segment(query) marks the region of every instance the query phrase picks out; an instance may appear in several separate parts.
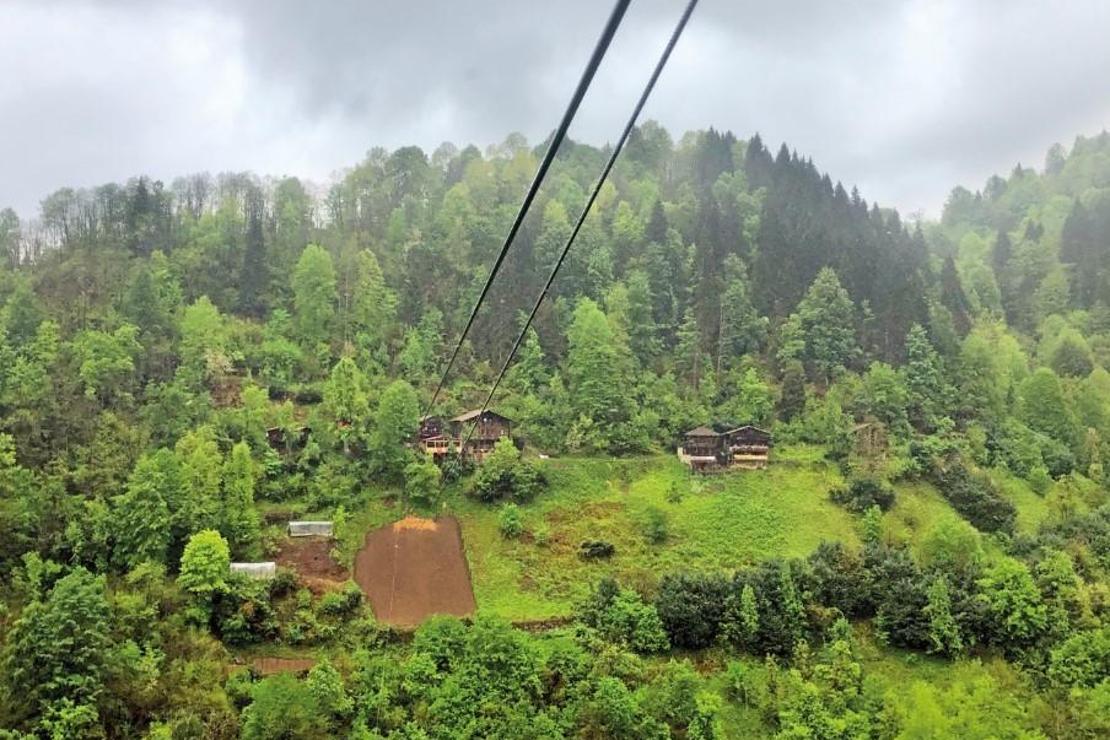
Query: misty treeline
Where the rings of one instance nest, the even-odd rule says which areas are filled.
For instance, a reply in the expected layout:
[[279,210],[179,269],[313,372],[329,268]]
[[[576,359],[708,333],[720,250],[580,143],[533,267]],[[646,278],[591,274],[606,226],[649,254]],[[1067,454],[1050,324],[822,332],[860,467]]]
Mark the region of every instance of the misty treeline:
[[[1104,459],[1110,447],[1110,140],[1107,134],[1050,149],[1042,172],[1020,167],[976,192],[954,189],[939,222],[907,223],[822,174],[809,159],[711,129],[674,139],[650,122],[638,129],[582,231],[495,404],[535,449],[554,453],[621,454],[669,451],[688,428],[714,420],[767,424],[780,444],[816,444],[843,468],[850,484],[834,500],[866,515],[863,555],[824,546],[805,562],[762,564],[729,576],[674,574],[648,595],[604,583],[577,616],[585,637],[551,646],[494,621],[426,625],[402,659],[365,611],[357,588],[316,597],[282,577],[268,585],[227,578],[228,562],[269,552],[259,504],[297,503],[342,517],[385,488],[436,505],[441,472],[407,445],[543,151],[514,134],[497,147],[375,150],[326,189],[246,174],[185,177],[167,186],[151,179],[50,194],[32,224],[0,212],[0,548],[5,720],[21,731],[58,736],[318,736],[342,729],[359,738],[522,732],[519,736],[720,736],[720,692],[707,694],[684,662],[653,671],[630,653],[723,644],[790,663],[731,667],[725,694],[787,736],[897,736],[934,706],[961,736],[1029,737],[1105,731],[1109,544]],[[475,325],[436,411],[453,413],[480,403],[575,220],[606,151],[569,143],[560,156]],[[890,644],[955,656],[979,647],[1003,651],[1052,691],[1034,723],[1027,707],[994,704],[992,684],[923,689],[914,702],[887,700],[863,686],[857,646],[839,616],[870,620]],[[890,483],[928,481],[971,524],[948,531],[924,565],[876,533],[878,508],[891,504]],[[323,661],[305,681],[224,679],[228,644],[338,645],[352,654],[342,675]],[[996,470],[1021,478],[1046,499],[1053,518],[1036,536],[1015,536],[1017,511],[995,480]],[[977,532],[992,533],[986,557]]]

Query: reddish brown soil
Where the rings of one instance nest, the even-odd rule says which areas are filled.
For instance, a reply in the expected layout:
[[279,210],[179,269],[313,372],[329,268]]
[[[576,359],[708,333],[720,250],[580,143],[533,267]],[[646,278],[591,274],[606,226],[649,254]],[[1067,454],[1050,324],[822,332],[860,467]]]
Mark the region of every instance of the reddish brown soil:
[[315,666],[315,661],[310,659],[259,658],[257,658],[252,664],[254,668],[260,675],[267,676],[282,672],[296,673],[306,672]]
[[331,557],[330,552],[333,546],[332,540],[324,537],[306,537],[302,538],[287,538],[282,541],[279,551],[274,560],[280,566],[294,571],[304,585],[317,594],[334,589],[350,578],[348,571]]
[[410,517],[370,532],[355,560],[355,580],[370,600],[379,621],[395,626],[414,627],[431,615],[445,614],[463,617],[474,614],[476,606],[462,543],[458,521],[452,517],[432,520]]

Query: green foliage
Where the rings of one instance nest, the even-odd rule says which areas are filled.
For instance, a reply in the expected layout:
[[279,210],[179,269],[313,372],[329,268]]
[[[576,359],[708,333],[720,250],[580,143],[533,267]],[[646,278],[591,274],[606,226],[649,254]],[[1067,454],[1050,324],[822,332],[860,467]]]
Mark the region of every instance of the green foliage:
[[190,537],[182,555],[178,584],[185,590],[203,597],[207,597],[220,592],[226,589],[230,563],[230,553],[227,541],[215,530],[203,530]]
[[517,505],[513,503],[507,503],[502,506],[498,518],[498,527],[503,537],[514,539],[519,537],[524,532],[524,525]]
[[433,507],[439,502],[442,492],[442,483],[443,475],[441,469],[430,459],[412,461],[404,468],[405,493],[409,500],[413,501],[422,506]]
[[605,315],[594,301],[584,297],[576,306],[572,323],[566,334],[569,346],[565,367],[565,375],[569,391],[574,399],[574,407],[580,416],[576,424],[576,446],[586,449],[620,451],[628,449],[628,440],[620,436],[632,413],[629,395],[626,390],[625,381],[631,370],[630,352],[620,337],[615,335]]
[[830,499],[851,511],[859,513],[865,512],[874,506],[883,511],[890,509],[894,502],[895,496],[894,491],[879,481],[869,478],[858,478],[851,481],[846,488],[837,488],[830,491]]
[[1048,671],[1048,677],[1054,684],[1068,688],[1083,687],[1092,688],[1106,681],[1110,676],[1110,628],[1103,627],[1096,630],[1080,632],[1070,636],[1052,651]]
[[145,561],[165,564],[168,549],[174,537],[172,511],[181,505],[184,484],[176,458],[167,450],[160,450],[150,455],[144,455],[137,463],[128,480],[125,492],[112,500],[115,542],[114,559],[123,569],[130,569]]
[[899,728],[899,737],[957,737],[984,740],[995,738],[1030,739],[1040,737],[1027,706],[1016,697],[1001,691],[997,682],[987,674],[973,678],[956,681],[945,690],[922,681],[915,681],[906,689],[888,691],[884,699],[882,721],[889,726]]
[[337,435],[343,444],[345,452],[349,452],[352,441],[362,440],[365,436],[370,414],[367,380],[352,358],[343,356],[334,366],[328,381],[323,390],[323,407],[331,417],[336,427]]
[[829,382],[837,368],[849,365],[858,351],[855,335],[855,308],[848,293],[842,286],[835,272],[827,267],[820,271],[804,297],[781,330],[779,361],[801,360],[815,376]]
[[932,643],[931,651],[951,655],[957,655],[963,650],[964,644],[957,624],[951,612],[951,599],[946,581],[943,577],[933,578],[927,590],[928,602],[924,610],[929,619],[929,638]]
[[252,740],[274,740],[278,738],[307,739],[326,736],[328,706],[321,706],[317,698],[322,689],[322,679],[318,672],[316,685],[302,683],[289,674],[280,674],[266,678],[253,688],[251,704],[243,711],[242,738]]
[[1049,368],[1040,368],[1021,384],[1019,391],[1021,400],[1021,418],[1032,429],[1068,446],[1074,445],[1077,440],[1076,422],[1069,409],[1064,397],[1062,388],[1056,375]]
[[643,654],[665,652],[669,647],[669,641],[656,607],[645,603],[639,594],[629,589],[621,589],[615,581],[603,579],[588,598],[577,609],[578,618],[585,624],[595,629],[600,637],[606,641]]
[[254,496],[257,473],[256,466],[251,456],[250,448],[246,442],[238,442],[233,447],[225,462],[222,477],[223,496],[222,501],[222,529],[233,550],[238,553],[248,553],[257,546],[260,533],[259,517],[254,505]]
[[955,509],[968,519],[974,526],[982,531],[991,532],[998,531],[1009,532],[1013,531],[1016,512],[1013,505],[999,494],[989,482],[982,477],[976,476],[957,458],[950,458],[935,467],[931,476],[942,493]]
[[717,636],[724,616],[725,604],[730,588],[727,581],[718,576],[689,573],[665,575],[660,583],[656,603],[656,607],[671,642],[675,647],[696,649],[709,646]]
[[[525,343],[498,402],[522,440],[557,457],[539,464],[504,440],[469,481],[475,498],[508,502],[504,511],[463,498],[464,485],[411,453],[420,408],[471,305],[505,220],[536,168],[536,154],[518,134],[491,149],[373,150],[317,200],[293,177],[266,184],[248,173],[60,190],[42,201],[50,249],[10,211],[0,211],[0,543],[3,717],[8,733],[52,737],[141,736],[565,737],[872,736],[1106,736],[1106,588],[1110,543],[1105,490],[1110,418],[1107,228],[1110,136],[1052,149],[1043,174],[1020,167],[975,192],[954,190],[941,221],[908,228],[897,214],[827,181],[806,158],[709,129],[676,141],[650,121],[637,129]],[[409,647],[381,641],[355,586],[315,598],[286,571],[271,583],[228,576],[229,556],[254,558],[278,548],[277,521],[334,510],[346,543],[399,514],[386,506],[402,482],[408,502],[460,516],[480,609],[523,619],[565,616],[598,574],[617,574],[652,599],[614,586],[574,628],[531,636],[485,619],[422,631]],[[564,243],[599,151],[581,143],[554,171],[542,221],[473,327],[441,398],[446,408],[472,402],[499,363],[537,275]],[[773,424],[777,447],[771,468],[691,481],[674,459],[557,459],[565,451],[621,455],[671,449],[685,428],[725,419]],[[269,655],[276,643],[344,656],[335,666],[321,659],[307,682],[267,678],[251,698],[247,679],[224,680],[230,645]],[[743,660],[719,677],[712,652],[692,668],[629,655],[719,644],[791,659],[788,669]],[[893,646],[953,656],[982,647],[1002,649],[1010,660],[940,662],[874,645],[871,633]],[[536,547],[499,536],[523,531],[517,505],[530,500]],[[873,455],[852,429],[862,421],[884,434]],[[721,706],[715,691],[724,683],[745,706]],[[862,518],[850,516],[820,495],[831,489]],[[840,615],[851,618],[863,640],[854,645]],[[861,680],[862,665],[890,672]]]
[[406,445],[414,437],[419,425],[419,400],[413,387],[404,380],[397,380],[390,384],[383,392],[374,416],[373,427],[369,439],[369,452],[376,468],[388,478],[401,479],[406,465],[411,459],[411,454]]
[[648,542],[657,545],[666,542],[669,536],[668,519],[665,511],[657,507],[651,507],[646,513],[646,517],[644,525],[644,535]]
[[109,610],[103,576],[94,576],[82,568],[77,568],[55,582],[49,593],[28,603],[6,637],[3,655],[3,678],[6,689],[2,708],[14,727],[29,728],[36,717],[43,717],[58,726],[74,727],[74,722],[85,727],[97,726],[95,704],[104,689],[109,659],[108,652]]
[[980,593],[979,597],[991,619],[991,639],[1012,649],[1032,644],[1047,628],[1047,610],[1028,568],[1020,562],[1009,558],[1002,558],[986,569],[983,576],[977,583]]
[[315,244],[308,244],[295,265],[291,281],[294,298],[296,324],[300,340],[308,347],[313,348],[329,339],[329,330],[335,314],[336,290],[336,278],[332,258],[328,251]]
[[487,503],[507,499],[514,502],[524,503],[534,498],[546,485],[546,478],[539,464],[523,457],[510,438],[504,437],[497,441],[492,452],[483,460],[468,492],[479,500]]

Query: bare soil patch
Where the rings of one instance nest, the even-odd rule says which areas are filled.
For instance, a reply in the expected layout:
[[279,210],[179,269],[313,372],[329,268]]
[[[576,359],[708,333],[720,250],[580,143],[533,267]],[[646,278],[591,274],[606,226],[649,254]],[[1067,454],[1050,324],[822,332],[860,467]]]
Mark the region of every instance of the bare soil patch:
[[331,557],[332,540],[324,537],[305,537],[303,538],[287,538],[282,541],[278,552],[274,559],[279,566],[290,569],[297,573],[300,581],[313,592],[319,594],[336,588],[350,579],[349,571]]
[[476,606],[457,519],[450,517],[433,520],[408,517],[402,520],[370,532],[355,559],[355,579],[371,603],[378,621],[395,626],[410,627],[418,625],[429,616],[443,614],[465,617],[473,614]]

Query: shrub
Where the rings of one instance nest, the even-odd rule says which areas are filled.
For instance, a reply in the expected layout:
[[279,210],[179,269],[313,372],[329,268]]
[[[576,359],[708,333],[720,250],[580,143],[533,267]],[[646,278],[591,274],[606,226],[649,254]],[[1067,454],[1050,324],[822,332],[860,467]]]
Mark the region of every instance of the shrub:
[[535,544],[542,547],[546,547],[550,543],[551,532],[549,527],[545,524],[540,523],[533,528],[533,537]]
[[584,559],[605,559],[611,557],[615,552],[615,548],[613,544],[602,540],[589,540],[581,542],[579,550],[579,555]]
[[1043,466],[1037,466],[1031,470],[1028,476],[1028,480],[1032,489],[1039,495],[1044,496],[1048,491],[1051,486],[1052,479],[1047,468]]
[[442,475],[439,467],[429,458],[409,463],[404,469],[404,490],[409,499],[421,505],[428,506],[434,506],[440,494]]
[[837,488],[830,491],[830,499],[834,502],[853,512],[861,513],[867,510],[872,506],[877,506],[883,511],[888,511],[893,504],[895,498],[894,491],[873,478],[859,478],[851,482],[847,488]]
[[717,636],[723,616],[725,603],[730,591],[730,584],[723,576],[686,573],[665,576],[661,581],[655,603],[661,619],[674,647],[697,649],[709,646]]
[[591,595],[579,608],[579,618],[585,624],[596,629],[601,637],[611,643],[624,646],[638,653],[656,653],[666,651],[669,647],[668,639],[655,606],[645,603],[638,593],[630,589],[622,589],[611,579],[603,579]]
[[515,539],[523,533],[524,527],[518,507],[514,503],[510,503],[503,506],[500,512],[498,522],[499,530],[503,537]]
[[294,571],[284,568],[279,568],[274,577],[269,582],[269,591],[271,599],[277,599],[285,597],[294,592],[297,586],[297,577]]
[[363,594],[360,588],[355,583],[348,581],[342,591],[335,591],[326,593],[319,602],[318,609],[321,614],[336,617],[345,617],[350,616],[357,612],[363,601]]
[[1073,634],[1051,652],[1051,658],[1047,673],[1049,680],[1055,685],[1070,688],[1078,686],[1093,687],[1110,678],[1110,627],[1102,627],[1101,629]]
[[982,531],[991,532],[999,531],[1013,533],[1016,511],[1012,503],[1000,495],[989,482],[972,474],[958,457],[950,456],[943,464],[935,466],[931,478],[951,505],[974,526]]
[[510,439],[503,438],[497,442],[493,452],[487,457],[479,468],[469,493],[483,502],[491,502],[508,498],[516,502],[525,502],[530,500],[546,486],[546,479],[541,469],[535,462],[522,458],[519,451]]
[[660,509],[655,507],[650,507],[647,512],[644,524],[644,534],[649,543],[658,545],[664,543],[668,538],[668,522],[666,513]]

